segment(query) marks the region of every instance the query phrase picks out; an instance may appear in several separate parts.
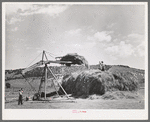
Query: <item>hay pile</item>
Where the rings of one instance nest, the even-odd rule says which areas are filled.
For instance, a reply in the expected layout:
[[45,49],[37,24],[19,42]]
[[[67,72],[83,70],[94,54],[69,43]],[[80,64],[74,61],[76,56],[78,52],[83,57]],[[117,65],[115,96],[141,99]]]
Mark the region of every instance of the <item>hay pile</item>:
[[[123,91],[133,91],[137,90],[138,86],[138,82],[136,78],[132,73],[127,71],[123,72],[120,70],[112,70],[103,72],[99,70],[88,70],[86,71],[73,73],[69,75],[64,76],[63,78],[62,85],[65,90],[68,94],[72,94],[72,96],[77,97],[87,97],[90,95],[94,94],[103,95],[105,92],[110,91],[118,91],[116,90]],[[61,89],[60,88],[59,93],[62,93]]]
[[73,54],[68,54],[62,57],[55,57],[57,58],[61,58],[60,61],[70,61],[73,63],[65,63],[67,64],[63,63],[60,64],[64,64],[67,66],[71,66],[72,64],[75,65],[75,64],[80,65],[84,64],[88,69],[89,67],[88,62],[84,57],[79,55],[76,53],[71,53]]
[[141,96],[136,92],[122,91],[112,91],[114,92],[110,91],[112,92],[109,91],[104,94],[100,96],[101,95],[92,94],[94,95],[89,95],[88,99],[91,100],[97,99],[101,99],[104,100],[102,99],[107,100],[112,100],[127,99],[141,99]]

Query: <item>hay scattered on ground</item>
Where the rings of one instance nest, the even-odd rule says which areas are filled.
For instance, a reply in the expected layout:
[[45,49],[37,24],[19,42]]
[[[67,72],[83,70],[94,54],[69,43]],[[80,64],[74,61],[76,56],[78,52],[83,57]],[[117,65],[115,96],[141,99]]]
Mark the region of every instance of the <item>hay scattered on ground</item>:
[[113,92],[107,92],[103,95],[102,96],[101,98],[107,100],[113,100],[126,99],[137,99],[141,97],[136,93],[138,92],[121,91],[115,91]]
[[101,95],[92,94],[94,95],[89,95],[88,99],[93,100],[97,99],[112,100],[127,99],[141,99],[141,95],[140,97],[139,94],[137,92],[123,91],[115,91],[111,92],[109,91],[104,94],[100,96]]
[[102,96],[94,94],[93,95],[89,95],[88,99],[93,100],[98,99],[102,99]]
[[[78,72],[70,74],[71,75],[64,76],[62,83],[62,85],[65,90],[68,94],[72,94],[72,96],[77,97],[81,97],[85,98],[93,94],[102,95],[106,93],[108,91],[136,91],[138,88],[138,82],[136,78],[133,73],[126,71],[116,70],[112,70],[103,72],[99,70],[89,70],[78,73]],[[60,88],[59,92],[62,93],[62,91]]]

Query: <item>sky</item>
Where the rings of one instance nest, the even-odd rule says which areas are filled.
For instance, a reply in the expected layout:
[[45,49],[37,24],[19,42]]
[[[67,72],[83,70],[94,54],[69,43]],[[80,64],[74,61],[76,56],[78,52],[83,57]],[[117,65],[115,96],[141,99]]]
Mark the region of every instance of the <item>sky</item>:
[[63,56],[69,53],[76,53],[85,57],[90,65],[97,64],[102,61],[107,65],[126,65],[132,67],[141,69],[145,69],[145,53],[147,41],[146,34],[146,22],[145,5],[143,4],[139,5],[135,4],[125,5],[121,4],[117,5],[113,4],[73,4],[59,3],[61,4],[43,3],[42,4],[36,3],[32,4],[26,3],[19,3],[21,4],[14,3],[8,4],[8,3],[4,5],[5,9],[5,41],[5,69],[14,69],[25,68],[31,64],[35,62],[35,63],[42,59],[42,51],[50,52],[47,55],[50,60],[55,60],[55,56]]

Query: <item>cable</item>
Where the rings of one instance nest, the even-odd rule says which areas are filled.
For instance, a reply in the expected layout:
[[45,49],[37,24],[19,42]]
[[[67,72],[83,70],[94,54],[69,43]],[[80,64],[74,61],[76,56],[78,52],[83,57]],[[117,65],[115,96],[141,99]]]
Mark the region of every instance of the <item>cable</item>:
[[47,51],[44,51],[52,55],[55,55],[56,57],[56,55]]
[[21,74],[25,80],[26,80],[33,90],[35,90],[35,88],[31,85],[30,81],[29,83],[28,81],[22,73]]
[[48,54],[50,57],[55,58],[54,56],[53,56],[48,53]]
[[29,64],[26,68],[32,64],[34,60],[35,61],[42,53],[41,53]]
[[55,58],[55,56],[47,52],[45,53],[48,54],[50,57]]
[[[25,69],[30,65],[34,62],[33,61],[35,61],[38,57],[39,55],[40,57],[41,53],[32,61]],[[13,78],[16,74],[15,72],[12,77]]]
[[51,55],[56,56],[54,57],[58,57],[59,56],[52,53],[45,51],[45,52],[50,54]]

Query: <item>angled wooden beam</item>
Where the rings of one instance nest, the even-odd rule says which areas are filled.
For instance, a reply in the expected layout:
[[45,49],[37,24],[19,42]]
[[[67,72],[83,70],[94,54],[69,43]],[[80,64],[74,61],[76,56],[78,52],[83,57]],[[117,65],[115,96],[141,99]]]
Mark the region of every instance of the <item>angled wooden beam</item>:
[[31,65],[31,66],[27,68],[22,71],[22,74],[24,74],[28,71],[32,70],[37,67],[40,66],[42,66],[44,64],[57,63],[59,64],[64,63],[73,63],[69,61],[58,61],[60,60],[56,61],[49,60],[47,61],[42,61],[42,60],[38,62],[33,65]]
[[[50,68],[47,66],[48,69],[53,76],[59,85],[62,89],[67,97],[67,98],[69,98],[65,90],[63,88],[61,85],[57,80],[58,80]],[[62,62],[62,61],[58,61],[56,60],[56,61],[50,61],[50,60],[49,61],[45,53],[45,56],[47,60],[47,63],[46,63],[47,64],[47,63],[56,63],[57,62],[58,63]],[[56,90],[57,93],[57,90]],[[54,85],[55,86],[55,84]],[[64,62],[64,61],[63,62]],[[66,62],[66,61],[65,61]],[[69,62],[70,63],[70,62]]]
[[52,63],[59,63],[57,64],[65,63],[63,64],[67,63],[65,64],[69,63],[68,64],[73,62],[69,61],[62,61],[58,60],[52,61],[53,60],[49,60],[44,62],[47,64]]
[[50,72],[56,80],[58,84],[61,88],[67,97],[68,98],[69,98],[66,92],[61,85],[57,80],[58,80],[49,67],[47,67]]
[[46,93],[47,81],[47,65],[45,63],[45,88],[44,86],[45,92],[45,101],[46,99]]
[[42,59],[42,63],[43,65],[43,61],[45,52],[43,49]]

